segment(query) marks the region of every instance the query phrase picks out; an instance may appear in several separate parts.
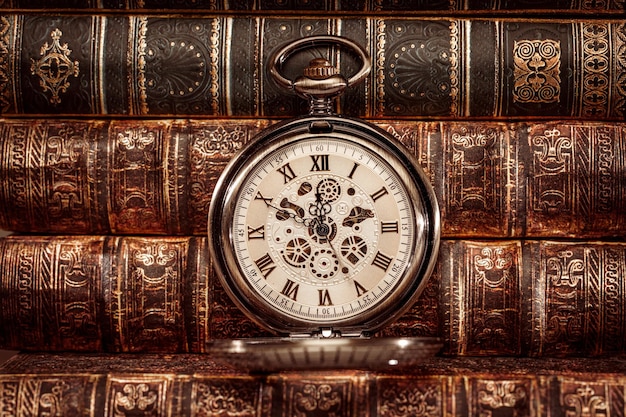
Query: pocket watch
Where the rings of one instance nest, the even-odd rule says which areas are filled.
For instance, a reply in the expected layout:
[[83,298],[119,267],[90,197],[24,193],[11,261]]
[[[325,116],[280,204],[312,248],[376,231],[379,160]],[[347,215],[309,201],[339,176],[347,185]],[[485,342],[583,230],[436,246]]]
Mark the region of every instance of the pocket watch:
[[[309,101],[310,114],[280,123],[262,132],[242,149],[226,167],[215,187],[209,211],[209,248],[215,269],[227,293],[249,318],[279,337],[266,339],[217,340],[209,343],[208,349],[212,354],[251,369],[264,370],[339,367],[370,368],[405,364],[433,354],[440,348],[439,340],[428,338],[373,338],[374,333],[406,311],[416,300],[433,269],[438,250],[440,230],[439,210],[433,189],[414,157],[388,133],[366,122],[334,114],[333,101],[347,89],[365,79],[371,68],[369,56],[359,45],[346,38],[334,36],[314,36],[300,39],[281,48],[270,59],[269,72],[277,83]],[[312,60],[301,76],[292,81],[283,76],[282,68],[294,52],[321,45],[335,45],[355,53],[363,65],[348,79],[322,57]]]

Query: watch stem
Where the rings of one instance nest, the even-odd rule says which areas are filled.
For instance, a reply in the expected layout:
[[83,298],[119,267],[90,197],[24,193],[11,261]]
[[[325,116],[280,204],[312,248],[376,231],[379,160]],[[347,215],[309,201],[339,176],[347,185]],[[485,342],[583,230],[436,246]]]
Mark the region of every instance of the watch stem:
[[338,74],[338,69],[331,64],[327,59],[323,58],[315,58],[309,62],[309,64],[303,71],[305,77],[316,80],[322,80]]
[[308,99],[310,108],[308,112],[312,115],[330,115],[334,113],[334,100],[344,92],[348,84],[346,79],[340,74],[338,69],[327,60],[323,58],[315,58],[309,62],[309,64],[303,71],[303,76],[299,77],[294,83],[294,89],[299,95]]

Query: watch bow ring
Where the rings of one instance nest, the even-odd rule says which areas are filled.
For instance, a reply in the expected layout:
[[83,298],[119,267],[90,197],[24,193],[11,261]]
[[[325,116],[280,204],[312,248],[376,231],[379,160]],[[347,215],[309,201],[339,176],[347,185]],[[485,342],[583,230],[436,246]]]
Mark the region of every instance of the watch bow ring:
[[[209,212],[209,249],[215,269],[225,290],[237,305],[255,322],[289,341],[287,357],[299,357],[293,350],[294,341],[307,339],[309,344],[298,345],[297,349],[323,349],[329,345],[312,345],[310,340],[355,338],[352,346],[369,341],[364,352],[375,353],[387,363],[393,351],[387,344],[413,350],[406,357],[418,358],[427,351],[430,355],[439,342],[432,340],[389,340],[388,344],[368,338],[413,305],[434,267],[439,245],[439,211],[433,189],[414,156],[390,134],[364,121],[332,114],[332,103],[346,88],[364,80],[371,69],[367,52],[351,41],[331,35],[301,39],[278,50],[271,59],[269,69],[277,83],[310,101],[310,114],[282,122],[262,132],[243,148],[226,167],[215,187]],[[324,59],[314,59],[299,78],[292,81],[281,75],[279,69],[293,52],[323,44],[336,44],[354,50],[361,60],[362,68],[347,79]],[[282,350],[272,341],[267,350],[259,349],[264,343],[254,339],[245,343],[240,340],[226,348],[245,353],[244,360],[261,361],[257,353],[266,351],[272,356]]]
[[[327,35],[306,37],[286,45],[274,53],[270,59],[269,72],[277,84],[286,89],[291,89],[300,96],[312,100],[318,100],[318,108],[323,108],[325,113],[327,109],[332,109],[332,99],[342,94],[346,88],[356,85],[364,80],[371,70],[371,61],[369,56],[363,48],[354,42],[346,38]],[[294,80],[290,80],[283,75],[280,70],[287,59],[294,53],[300,50],[326,44],[342,46],[355,53],[361,61],[361,69],[347,79],[339,73],[336,67],[332,66],[328,60],[321,58],[312,60],[310,65],[304,69],[304,74]],[[311,113],[317,112],[312,104]]]

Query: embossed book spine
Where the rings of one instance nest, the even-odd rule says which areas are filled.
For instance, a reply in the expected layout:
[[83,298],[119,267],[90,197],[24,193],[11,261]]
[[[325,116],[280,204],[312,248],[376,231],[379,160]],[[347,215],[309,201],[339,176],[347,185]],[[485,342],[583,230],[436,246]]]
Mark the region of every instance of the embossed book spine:
[[270,417],[315,416],[448,416],[453,417],[499,415],[525,416],[546,415],[618,415],[623,415],[626,368],[623,361],[585,359],[531,360],[516,358],[439,358],[427,360],[419,367],[384,373],[354,370],[288,372],[265,375],[252,375],[214,364],[206,355],[142,355],[139,361],[135,355],[62,355],[21,354],[0,368],[0,399],[4,417],[38,415],[71,415],[112,417],[135,415],[168,416],[249,416]]
[[[0,15],[0,113],[4,115],[85,115],[261,117],[289,117],[307,113],[304,101],[282,90],[269,79],[265,65],[276,48],[301,37],[319,34],[343,35],[364,46],[372,58],[372,75],[366,83],[346,93],[341,105],[343,114],[373,118],[514,118],[547,117],[624,120],[626,104],[626,22],[619,18],[586,19],[466,18],[411,17],[396,19],[388,16],[342,18],[337,15],[299,18],[289,15],[214,15],[194,16],[115,14],[21,14],[13,12]],[[332,59],[340,64],[343,73],[353,73],[357,63],[344,54],[339,61],[337,51],[331,51]],[[301,68],[312,56],[303,52],[293,58],[293,68]]]
[[62,9],[66,10],[77,9],[149,10],[195,11],[199,9],[206,11],[224,10],[239,11],[254,11],[259,10],[297,12],[310,11],[321,11],[368,12],[373,13],[384,12],[475,11],[522,11],[526,12],[539,11],[543,13],[552,12],[580,12],[584,13],[623,12],[625,9],[623,0],[617,0],[597,2],[555,0],[548,3],[544,1],[494,0],[371,0],[293,0],[278,2],[274,0],[125,0],[5,0],[0,5],[0,9]]
[[[272,123],[269,119],[154,120],[69,120],[3,119],[0,123],[0,229],[28,232],[71,234],[123,234],[206,235],[208,210],[215,181],[234,154],[258,132]],[[375,123],[399,139],[419,160],[435,189],[442,215],[443,237],[499,238],[508,237],[566,237],[587,238],[624,237],[626,229],[626,162],[622,156],[626,151],[626,123],[557,121],[533,123],[381,121]]]
[[[50,351],[196,353],[205,352],[207,342],[214,339],[270,336],[267,332],[245,318],[230,300],[215,276],[206,246],[206,237],[172,237],[102,236],[10,236],[0,240],[0,276],[2,307],[0,311],[0,348]],[[415,306],[398,321],[385,329],[379,336],[437,336],[444,340],[444,354],[468,356],[495,355],[542,357],[549,356],[600,356],[626,353],[626,274],[626,243],[504,240],[500,241],[444,240],[435,273]]]

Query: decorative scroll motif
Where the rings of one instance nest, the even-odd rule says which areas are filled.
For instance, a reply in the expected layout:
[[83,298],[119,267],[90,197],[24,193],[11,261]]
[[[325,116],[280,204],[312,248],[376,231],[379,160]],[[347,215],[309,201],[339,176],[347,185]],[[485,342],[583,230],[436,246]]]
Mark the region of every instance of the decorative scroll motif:
[[295,402],[294,407],[300,415],[304,415],[313,411],[319,411],[330,412],[331,410],[335,410],[341,407],[342,399],[339,393],[333,390],[333,387],[329,384],[323,384],[319,385],[311,384],[307,384],[302,389],[302,391],[295,393],[294,398]]
[[[187,248],[183,245],[176,245],[172,243],[145,243],[138,241],[129,246],[132,259],[128,274],[129,288],[134,288],[131,292],[135,298],[143,300],[141,305],[137,305],[128,311],[130,318],[137,327],[135,330],[143,329],[139,332],[134,330],[133,334],[138,336],[137,343],[150,343],[149,338],[154,337],[172,339],[177,336],[176,325],[181,322],[180,285],[181,275],[184,271],[184,264],[185,254],[181,252]],[[135,305],[133,299],[127,300],[131,305]]]
[[623,350],[626,342],[621,336],[626,320],[626,311],[623,305],[624,289],[621,283],[623,269],[626,262],[626,253],[623,246],[609,244],[601,245],[547,244],[542,245],[539,257],[541,268],[539,280],[545,284],[545,289],[539,288],[540,293],[546,297],[543,318],[545,330],[542,342],[542,354],[553,354],[566,355],[573,352],[585,351],[592,355],[616,353]]
[[19,380],[13,381],[9,380],[9,377],[5,377],[1,383],[0,381],[0,399],[2,403],[2,411],[8,416],[18,416],[18,409],[20,412],[29,411],[36,412],[33,410],[28,410],[26,402],[19,403],[20,396],[19,394],[20,384]]
[[139,378],[133,379],[123,379],[111,378],[108,382],[107,417],[120,417],[140,415],[149,416],[166,414],[166,405],[164,399],[167,392],[167,381],[162,379],[156,379],[152,380]]
[[311,381],[303,380],[301,381],[292,381],[287,388],[289,394],[286,402],[288,405],[285,410],[285,416],[304,417],[318,417],[327,416],[346,417],[350,415],[350,381]]
[[89,397],[95,390],[95,384],[96,378],[92,376],[72,376],[64,375],[59,377],[32,375],[18,377],[15,381],[11,381],[11,377],[3,376],[3,380],[0,384],[0,399],[2,416],[33,416],[52,417],[72,415],[84,415],[85,411],[89,409]]
[[375,49],[376,53],[375,60],[375,80],[376,82],[375,113],[377,117],[383,116],[385,112],[385,59],[386,37],[386,24],[384,19],[378,19],[375,21],[376,39],[376,44]]
[[[163,244],[156,244],[152,246],[144,248],[144,250],[137,250],[134,254],[134,259],[136,264],[146,266],[144,267],[155,266],[165,266],[175,261],[177,255],[176,251]],[[147,280],[153,283],[157,283],[163,281],[166,275],[150,278],[147,277],[144,270],[140,268],[136,272],[139,277]]]
[[466,247],[467,257],[472,270],[467,272],[463,292],[467,294],[466,309],[467,319],[467,329],[472,329],[467,341],[466,349],[468,354],[482,354],[492,352],[506,352],[514,355],[521,349],[519,335],[521,327],[520,308],[519,304],[521,299],[518,267],[519,247],[515,245],[507,246],[470,246]]
[[613,71],[610,67],[611,52],[612,50],[608,42],[609,24],[604,24],[596,23],[590,24],[582,23],[582,43],[583,65],[584,69],[583,73],[582,92],[582,116],[590,116],[605,117],[609,108],[609,99],[611,83],[609,77]]
[[40,413],[43,415],[55,416],[63,414],[63,393],[68,390],[69,386],[62,380],[59,380],[50,391],[41,395],[39,399]]
[[580,253],[575,253],[571,250],[564,249],[556,252],[552,249],[544,251],[545,261],[545,282],[548,287],[546,291],[545,332],[545,341],[557,352],[566,353],[568,344],[581,340],[584,334],[585,317],[579,312],[584,311],[585,297],[584,288],[588,286],[586,281],[587,267]]
[[503,205],[510,194],[505,187],[507,172],[503,164],[507,158],[503,157],[500,149],[507,136],[505,131],[492,127],[482,126],[475,124],[452,124],[442,128],[442,136],[444,147],[443,153],[446,159],[444,175],[447,179],[444,183],[445,190],[441,203],[444,213],[444,226],[448,232],[461,234],[506,233],[509,218]]
[[[222,125],[211,128],[201,126],[191,132],[190,156],[191,164],[189,188],[192,221],[196,225],[206,225],[210,201],[215,184],[226,165],[237,151],[242,148],[249,138],[250,134],[249,130],[237,125]],[[198,230],[194,232],[202,232]]]
[[535,395],[532,391],[531,382],[527,380],[477,380],[474,383],[477,391],[475,400],[477,404],[478,412],[471,415],[485,416],[502,415],[525,416],[534,415],[529,408],[532,403],[531,398]]
[[219,102],[220,96],[219,86],[220,78],[219,76],[220,72],[220,64],[222,57],[220,57],[220,45],[224,40],[220,39],[221,23],[221,19],[212,19],[210,42],[210,78],[211,80],[209,92],[210,106],[212,114],[219,114],[220,112]]
[[[615,101],[612,113],[617,117],[626,118],[626,22],[613,25],[615,37],[613,39],[614,44],[613,48],[616,52],[613,52],[614,68],[615,73],[614,90]],[[623,11],[626,7],[626,4],[623,0],[620,7]]]
[[495,187],[498,181],[498,167],[492,155],[498,138],[498,131],[494,129],[488,129],[463,126],[451,134],[452,155],[454,178],[451,182],[454,189],[450,191],[451,204],[462,210],[479,209],[483,215],[486,210],[492,210],[498,206]]
[[380,411],[380,415],[386,417],[402,417],[406,416],[427,417],[434,417],[444,415],[444,411],[442,408],[443,396],[441,385],[430,379],[424,379],[422,380],[396,381],[389,380],[384,384],[389,387],[384,389],[378,401],[378,406]]
[[31,59],[31,74],[40,77],[40,85],[44,92],[50,92],[51,96],[49,100],[51,104],[61,104],[60,94],[65,93],[70,86],[70,82],[68,80],[71,76],[78,77],[79,73],[79,62],[70,60],[71,51],[68,47],[68,43],[61,45],[60,40],[62,33],[58,28],[52,31],[51,36],[53,41],[50,46],[47,41],[41,48],[40,55],[43,57],[38,60]]
[[624,10],[626,3],[622,0],[582,0],[580,8],[583,10]]
[[515,102],[526,103],[551,103],[560,101],[560,82],[561,49],[560,41],[546,39],[542,40],[527,40],[515,41],[513,49],[514,67],[514,88],[513,93]]
[[200,416],[231,416],[252,417],[257,415],[258,389],[255,384],[245,381],[238,382],[225,380],[224,382],[219,383],[211,381],[195,383],[192,394],[193,406],[195,409],[195,415]]
[[129,36],[131,40],[128,50],[128,54],[127,58],[129,67],[132,69],[130,79],[136,83],[131,89],[130,102],[131,113],[135,114],[144,115],[149,114],[149,109],[147,99],[147,83],[146,70],[147,42],[146,38],[148,21],[146,17],[139,17],[135,19],[131,18],[131,27],[129,31]]
[[460,32],[459,25],[463,23],[459,21],[450,21],[450,67],[449,71],[450,77],[450,94],[451,100],[450,111],[450,115],[456,117],[461,116],[460,99],[461,95],[460,86],[460,76],[461,72],[460,63]]
[[119,128],[110,134],[114,139],[114,169],[111,176],[112,189],[110,189],[112,226],[113,230],[123,230],[130,233],[151,229],[165,231],[163,218],[164,214],[163,202],[160,196],[163,192],[163,181],[159,157],[163,155],[162,146],[162,130],[145,126],[131,126]]
[[587,383],[570,381],[570,383],[564,383],[562,390],[566,390],[562,394],[562,399],[565,410],[565,417],[606,416],[610,415],[609,403],[612,403],[607,396],[605,384],[593,383]]
[[67,340],[69,345],[80,342],[91,345],[99,345],[98,322],[98,310],[93,293],[96,285],[93,281],[98,275],[100,270],[98,266],[90,262],[92,254],[87,247],[79,243],[60,244],[56,249],[59,257],[57,262],[58,282],[55,286],[64,296],[59,306],[60,312],[57,316],[58,324],[58,331],[63,338]]
[[572,139],[562,135],[558,129],[545,130],[544,135],[536,135],[532,139],[533,167],[535,174],[532,180],[534,188],[532,193],[533,199],[533,210],[544,211],[565,211],[570,212],[572,208],[572,196],[573,188],[571,182],[571,175],[567,175],[574,171],[573,160],[573,146]]
[[84,177],[82,170],[81,163],[89,149],[87,141],[82,132],[68,126],[59,130],[50,136],[47,142],[47,151],[42,165],[49,167],[52,181],[49,209],[50,216],[62,219],[63,222],[74,222],[84,220],[85,214]]

